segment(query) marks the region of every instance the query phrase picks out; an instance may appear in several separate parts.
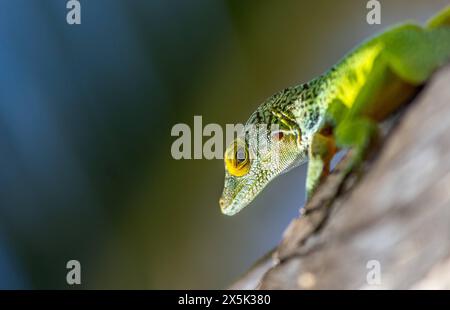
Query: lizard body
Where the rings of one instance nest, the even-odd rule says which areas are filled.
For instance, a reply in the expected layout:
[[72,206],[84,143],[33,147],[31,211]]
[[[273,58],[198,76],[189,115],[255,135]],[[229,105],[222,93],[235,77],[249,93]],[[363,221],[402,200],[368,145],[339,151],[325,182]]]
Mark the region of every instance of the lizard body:
[[[244,132],[228,147],[225,153],[225,181],[223,193],[219,202],[223,213],[231,216],[248,205],[261,190],[275,177],[307,161],[308,165],[306,185],[307,198],[310,198],[321,181],[329,172],[330,161],[338,150],[350,148],[354,150],[354,155],[347,169],[347,173],[361,162],[366,150],[378,132],[377,123],[383,120],[413,96],[419,88],[437,68],[450,59],[450,7],[447,7],[424,27],[411,23],[396,26],[368,40],[352,51],[328,71],[307,83],[287,88],[267,99],[250,117],[245,126]],[[255,126],[264,129],[255,131]]]

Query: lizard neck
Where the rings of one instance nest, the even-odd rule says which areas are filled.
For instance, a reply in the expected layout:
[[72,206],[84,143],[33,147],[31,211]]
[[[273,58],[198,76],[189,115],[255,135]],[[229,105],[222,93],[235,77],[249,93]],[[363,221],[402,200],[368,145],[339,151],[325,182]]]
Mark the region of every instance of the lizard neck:
[[325,74],[304,84],[299,85],[294,87],[299,96],[292,102],[291,112],[303,133],[311,134],[315,133],[325,120],[325,115],[329,102],[327,99],[327,94],[331,85],[331,77],[329,73],[325,73]]

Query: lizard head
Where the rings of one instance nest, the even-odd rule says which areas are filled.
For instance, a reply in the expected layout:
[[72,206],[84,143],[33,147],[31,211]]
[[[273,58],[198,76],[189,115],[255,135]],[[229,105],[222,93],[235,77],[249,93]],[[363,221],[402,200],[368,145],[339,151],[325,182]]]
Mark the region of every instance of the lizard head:
[[225,169],[225,179],[223,192],[219,202],[223,214],[234,215],[248,205],[266,186],[275,177],[306,161],[308,142],[307,136],[302,138],[301,129],[288,113],[279,111],[263,104],[252,116],[245,126],[244,132],[235,139],[227,148],[224,155]]

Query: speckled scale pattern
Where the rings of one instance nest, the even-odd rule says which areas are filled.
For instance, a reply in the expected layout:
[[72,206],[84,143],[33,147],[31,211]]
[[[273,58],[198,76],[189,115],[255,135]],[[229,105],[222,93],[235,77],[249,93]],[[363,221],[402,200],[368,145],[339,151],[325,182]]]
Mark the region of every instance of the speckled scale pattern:
[[287,88],[275,94],[266,100],[252,115],[248,120],[247,125],[258,124],[276,124],[278,121],[271,111],[281,111],[295,120],[303,132],[312,132],[319,124],[322,119],[321,116],[326,108],[328,101],[327,95],[330,91],[329,86],[335,70],[328,71],[328,73],[306,83]]

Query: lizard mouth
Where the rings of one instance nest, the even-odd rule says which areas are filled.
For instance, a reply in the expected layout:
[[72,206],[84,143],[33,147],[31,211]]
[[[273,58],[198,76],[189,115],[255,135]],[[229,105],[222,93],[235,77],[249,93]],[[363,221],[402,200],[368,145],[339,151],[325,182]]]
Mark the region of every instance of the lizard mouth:
[[237,203],[234,199],[230,201],[228,201],[222,197],[219,199],[219,203],[221,210],[221,212],[225,215],[231,216],[234,215],[240,211],[246,206],[248,205],[248,202],[244,203]]
[[249,195],[249,193],[254,192],[254,188],[255,188],[254,184],[246,184],[248,185],[243,187],[234,195],[224,192],[219,200],[219,203],[222,213],[229,216],[235,215],[237,213],[247,206],[253,199],[257,195],[258,191],[252,195]]

